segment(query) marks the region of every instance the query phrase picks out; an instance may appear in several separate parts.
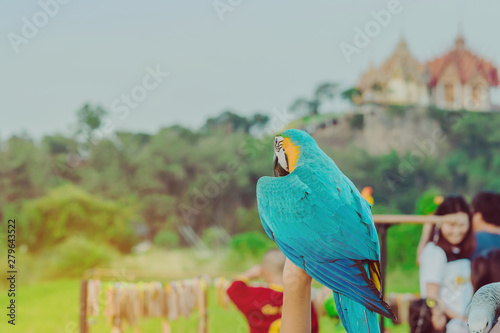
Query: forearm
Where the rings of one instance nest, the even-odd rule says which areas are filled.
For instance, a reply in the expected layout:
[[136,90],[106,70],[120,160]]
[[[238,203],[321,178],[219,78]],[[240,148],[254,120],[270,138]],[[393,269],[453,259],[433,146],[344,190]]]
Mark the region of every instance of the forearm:
[[257,265],[250,268],[250,269],[240,274],[235,278],[238,280],[240,280],[246,282],[257,279],[261,277],[262,270],[261,266]]
[[444,304],[440,299],[439,292],[440,286],[436,284],[432,283],[426,283],[427,298],[437,300],[442,310],[446,315],[448,318],[455,319],[453,318],[460,319],[466,321],[466,317],[454,311]]
[[295,265],[287,259],[283,276],[284,280],[284,285],[283,308],[282,315],[281,332],[292,333],[307,333],[311,331],[311,277],[304,271]]
[[[444,328],[446,324],[446,317],[442,306],[439,301],[431,310],[432,315],[431,320],[433,326],[435,330],[440,330]],[[426,286],[427,299],[432,299],[438,302],[439,298],[439,285],[434,283],[427,283]]]
[[497,225],[490,223],[483,221],[485,220],[480,219],[474,221],[474,231],[477,232],[486,232],[494,234],[500,234],[500,229]]
[[496,234],[500,234],[500,228],[494,224],[486,223],[485,224],[483,231],[485,231],[489,233]]
[[428,241],[432,228],[432,224],[428,223],[426,224],[424,224],[421,237],[417,248],[417,265],[419,262],[419,257]]
[[490,332],[491,333],[500,333],[500,323],[497,323],[492,329]]
[[443,304],[444,309],[444,313],[446,314],[448,318],[453,319],[460,319],[464,321],[467,321],[467,319],[465,316],[461,315],[458,313],[452,310],[448,307],[444,305]]

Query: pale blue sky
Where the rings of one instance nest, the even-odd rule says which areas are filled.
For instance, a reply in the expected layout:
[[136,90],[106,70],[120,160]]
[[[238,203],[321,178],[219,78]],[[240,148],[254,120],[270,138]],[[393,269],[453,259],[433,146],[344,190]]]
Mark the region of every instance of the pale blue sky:
[[[86,102],[99,104],[111,112],[113,101],[136,86],[141,86],[148,67],[159,67],[170,74],[123,118],[123,113],[110,115],[115,128],[154,132],[160,127],[179,124],[195,128],[203,124],[207,117],[213,116],[228,108],[247,115],[257,111],[270,113],[273,108],[284,108],[297,97],[310,95],[317,84],[326,81],[340,82],[346,87],[353,84],[371,61],[378,65],[393,51],[400,36],[404,35],[411,51],[419,60],[428,60],[445,52],[452,46],[461,20],[467,45],[500,67],[500,45],[496,25],[500,14],[500,1],[450,1],[400,0],[401,13],[392,16],[390,24],[382,29],[360,53],[353,55],[351,63],[347,63],[339,47],[341,41],[353,43],[354,27],[364,28],[373,18],[369,12],[387,8],[389,1],[347,1],[243,0],[220,20],[211,0],[174,1],[86,0],[73,0],[59,9],[27,44],[20,45],[16,54],[9,41],[9,32],[22,36],[23,16],[32,22],[33,16],[42,10],[37,0],[1,1],[0,6],[0,47],[3,63],[0,81],[0,138],[25,131],[37,138],[54,132],[69,133],[68,126],[75,123],[75,112]],[[492,101],[500,105],[500,95],[496,90]],[[219,0],[223,3],[238,3],[238,0]]]

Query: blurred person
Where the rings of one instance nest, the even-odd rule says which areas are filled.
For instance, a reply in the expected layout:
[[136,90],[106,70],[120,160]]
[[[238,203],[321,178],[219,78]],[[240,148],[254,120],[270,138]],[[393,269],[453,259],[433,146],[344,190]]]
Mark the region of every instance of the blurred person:
[[476,238],[476,248],[472,255],[471,259],[477,258],[479,256],[485,251],[493,249],[500,249],[500,194],[489,192],[480,192],[474,197],[472,204],[473,217],[472,218],[474,231]]
[[500,282],[500,249],[493,249],[488,251],[484,251],[477,257],[472,261],[471,268],[471,280],[473,287],[474,291],[479,290],[482,286],[496,282]]
[[429,237],[420,256],[420,267],[419,271],[420,285],[420,291],[422,298],[426,300],[426,304],[431,310],[433,315],[431,321],[435,331],[443,330],[446,324],[446,332],[467,332],[465,312],[472,298],[473,290],[471,282],[471,264],[469,258],[473,251],[475,239],[472,229],[469,207],[464,199],[460,196],[448,197],[437,208],[435,215],[440,216],[455,217],[456,221],[450,222],[446,221],[432,226]]
[[[250,333],[280,333],[282,310],[284,302],[283,287],[283,281],[284,269],[286,258],[280,250],[275,249],[267,252],[264,256],[261,265],[255,266],[238,276],[228,289],[227,294],[236,306],[245,316],[250,329]],[[307,312],[310,317],[307,323],[307,332],[317,333],[319,329],[316,311],[310,300],[310,282],[309,284],[309,298],[307,302],[301,305],[307,309]],[[258,287],[250,286],[249,282],[258,279],[263,279],[268,285],[268,287]]]

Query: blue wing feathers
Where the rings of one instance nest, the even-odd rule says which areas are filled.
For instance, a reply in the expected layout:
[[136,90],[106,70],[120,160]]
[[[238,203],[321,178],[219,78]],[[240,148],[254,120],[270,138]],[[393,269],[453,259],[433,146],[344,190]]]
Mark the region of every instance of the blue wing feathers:
[[360,304],[338,293],[334,293],[334,298],[337,311],[345,328],[348,333],[371,333],[380,332],[378,321],[376,313],[366,309]]
[[387,304],[380,299],[380,292],[371,284],[367,274],[360,269],[360,263],[349,260],[340,260],[333,263],[325,263],[321,264],[308,261],[306,264],[308,273],[311,272],[314,277],[320,282],[334,291],[344,294],[355,300],[370,310],[380,313],[390,318],[394,318]]

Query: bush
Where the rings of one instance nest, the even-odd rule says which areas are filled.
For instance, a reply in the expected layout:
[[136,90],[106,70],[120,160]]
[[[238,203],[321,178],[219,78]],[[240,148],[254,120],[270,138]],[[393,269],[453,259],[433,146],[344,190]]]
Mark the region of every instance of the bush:
[[175,248],[179,246],[179,236],[174,231],[168,230],[163,230],[159,232],[158,232],[154,239],[154,244],[161,247],[169,249]]
[[265,234],[258,232],[246,232],[234,236],[231,241],[230,246],[231,252],[242,258],[249,256],[252,257],[257,258],[262,256],[269,250],[277,247],[275,243],[268,238]]
[[128,252],[137,241],[137,237],[133,229],[132,222],[135,217],[135,207],[127,202],[104,200],[85,191],[71,184],[66,184],[49,191],[46,195],[35,199],[25,201],[22,207],[19,225],[19,233],[25,235],[21,241],[27,245],[32,252],[38,252],[60,243],[72,235],[82,235],[91,238],[97,242],[111,244],[123,252]]
[[203,233],[202,240],[205,245],[210,249],[214,250],[218,250],[227,247],[227,243],[230,241],[230,237],[225,230],[219,227],[208,227]]
[[264,230],[263,229],[256,204],[250,208],[238,207],[235,213],[236,218],[238,222],[237,221],[237,226],[238,232],[260,231]]
[[400,105],[390,105],[388,106],[387,107],[387,113],[390,117],[394,117],[401,116],[405,115],[406,113],[410,108],[410,106]]
[[49,274],[52,277],[79,277],[87,270],[91,268],[108,266],[118,255],[118,251],[113,247],[107,244],[94,242],[82,236],[71,236],[61,243],[46,252],[49,262]]
[[416,253],[421,234],[422,234],[422,226],[414,224],[401,224],[399,225],[395,225],[389,228],[387,236],[387,267],[388,271],[394,271],[398,269],[402,271],[412,271],[417,269],[416,258]]

